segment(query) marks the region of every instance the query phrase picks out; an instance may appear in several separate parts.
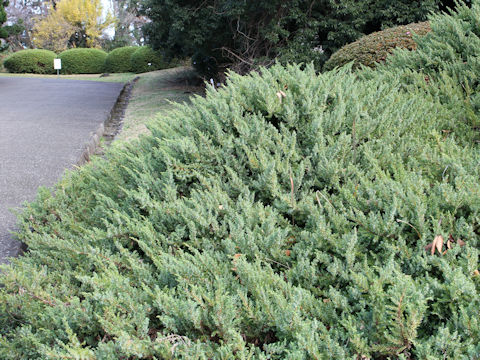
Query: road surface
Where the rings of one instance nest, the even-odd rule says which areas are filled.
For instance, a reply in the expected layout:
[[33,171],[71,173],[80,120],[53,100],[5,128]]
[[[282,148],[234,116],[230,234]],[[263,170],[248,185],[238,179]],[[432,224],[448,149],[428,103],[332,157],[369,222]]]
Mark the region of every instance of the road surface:
[[15,229],[16,219],[10,209],[19,209],[24,202],[33,200],[39,186],[53,186],[60,178],[64,170],[76,164],[92,135],[107,118],[124,84],[76,80],[0,77],[0,263],[6,262],[8,257],[17,256],[20,250],[20,243],[13,239],[11,231]]

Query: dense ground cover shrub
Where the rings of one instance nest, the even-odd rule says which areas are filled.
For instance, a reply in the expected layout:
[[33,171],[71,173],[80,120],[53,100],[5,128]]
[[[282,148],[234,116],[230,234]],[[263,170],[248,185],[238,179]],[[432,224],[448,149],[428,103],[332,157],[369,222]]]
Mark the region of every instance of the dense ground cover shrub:
[[7,57],[4,61],[4,66],[9,72],[16,73],[25,73],[48,74],[53,74],[55,71],[53,67],[54,58],[56,58],[56,54],[53,52],[48,50],[34,49],[26,50],[19,51]]
[[428,22],[422,22],[391,28],[365,36],[354,42],[346,45],[332,55],[328,61],[324,64],[324,70],[331,70],[336,67],[345,65],[350,62],[354,62],[354,68],[358,67],[362,65],[373,67],[379,62],[386,60],[386,57],[392,53],[394,49],[399,48],[410,50],[416,49],[415,35],[422,36],[432,31]]
[[108,53],[105,63],[106,72],[119,73],[129,72],[132,71],[131,66],[131,55],[139,48],[135,46],[126,46],[128,47],[123,47],[115,49]]
[[[434,79],[441,81],[445,75],[454,79],[456,83],[463,89],[467,99],[465,106],[471,109],[471,118],[477,117],[480,111],[480,83],[479,79],[480,69],[479,53],[480,43],[480,28],[477,23],[480,16],[480,5],[476,0],[470,8],[464,4],[459,5],[452,14],[432,15],[432,32],[423,37],[417,38],[417,50],[413,52],[406,51],[399,49],[395,51],[395,56],[388,58],[386,64],[380,65],[380,71],[386,71],[410,69],[423,73],[427,84]],[[442,95],[446,101],[451,101],[451,91],[446,91]]]
[[69,74],[91,74],[102,73],[105,69],[105,62],[107,55],[105,51],[93,48],[76,48],[67,50],[59,54],[62,61],[62,72]]
[[168,65],[161,53],[152,49],[153,48],[146,46],[138,47],[132,54],[130,59],[131,63],[131,71],[138,73],[140,73],[163,69],[167,68]]
[[[468,119],[475,110],[465,104],[470,99],[452,68],[456,60],[452,55],[449,67],[425,80],[425,73],[407,68],[370,70],[355,74],[348,67],[318,75],[312,67],[278,66],[244,77],[232,75],[226,87],[208,90],[206,98],[196,98],[190,107],[181,106],[152,124],[152,135],[124,147],[111,149],[105,158],[68,175],[57,187],[55,195],[44,189],[22,216],[20,238],[30,246],[27,254],[2,270],[0,296],[0,357],[7,359],[72,358],[118,359],[133,358],[383,359],[470,359],[480,354],[479,293],[480,192],[478,134]],[[458,32],[457,22],[473,24],[480,6],[476,2],[470,17],[461,9],[458,15],[432,18],[432,29],[447,34]],[[480,48],[470,47],[471,57]]]

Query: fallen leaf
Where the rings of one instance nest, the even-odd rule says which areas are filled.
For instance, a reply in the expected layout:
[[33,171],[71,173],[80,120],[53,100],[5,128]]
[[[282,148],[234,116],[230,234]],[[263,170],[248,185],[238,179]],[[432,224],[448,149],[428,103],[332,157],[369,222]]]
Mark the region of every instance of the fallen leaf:
[[224,209],[223,205],[219,205],[218,209],[219,207],[219,210],[223,210]]
[[240,253],[238,253],[234,255],[233,258],[236,259],[237,259],[243,255]]
[[480,275],[480,271],[478,270],[479,269],[475,270],[473,274],[475,275],[473,276],[479,276]]
[[291,250],[285,250],[285,252],[286,256],[290,256],[291,254]]
[[[444,239],[442,235],[437,235],[434,240],[435,247],[440,254],[442,254],[442,250],[444,241]],[[436,249],[432,248],[432,255],[434,254],[435,250]]]
[[327,298],[326,298],[324,299],[323,300],[324,303],[329,303],[331,300]]
[[460,239],[458,239],[457,242],[458,245],[462,247],[462,246],[466,245],[466,243]]
[[452,249],[452,247],[450,239],[448,240],[447,241],[447,247],[448,249]]

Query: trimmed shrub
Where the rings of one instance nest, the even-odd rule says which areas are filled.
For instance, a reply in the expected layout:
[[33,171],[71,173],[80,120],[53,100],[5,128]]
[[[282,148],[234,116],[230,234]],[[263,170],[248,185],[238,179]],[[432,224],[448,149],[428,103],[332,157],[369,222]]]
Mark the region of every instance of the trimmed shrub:
[[132,72],[131,63],[131,57],[134,52],[139,48],[135,46],[126,46],[128,47],[123,47],[112,50],[108,55],[105,62],[105,72],[117,73]]
[[131,71],[138,73],[140,73],[163,69],[167,68],[168,66],[162,55],[159,51],[155,51],[150,47],[144,46],[139,48],[131,54]]
[[26,50],[19,51],[7,57],[4,61],[4,66],[10,73],[25,73],[48,74],[56,73],[53,67],[54,59],[58,56],[53,52],[48,50],[34,49]]
[[104,72],[107,53],[103,50],[92,48],[74,48],[62,52],[59,56],[62,61],[62,72],[69,74],[95,74]]
[[354,62],[354,69],[362,65],[373,67],[379,62],[386,60],[386,57],[392,53],[394,49],[399,48],[410,50],[414,50],[416,47],[415,35],[422,36],[431,31],[430,22],[422,22],[396,27],[373,33],[363,37],[356,41],[343,47],[331,56],[324,66],[324,70],[328,71],[336,67],[342,66],[350,62]]

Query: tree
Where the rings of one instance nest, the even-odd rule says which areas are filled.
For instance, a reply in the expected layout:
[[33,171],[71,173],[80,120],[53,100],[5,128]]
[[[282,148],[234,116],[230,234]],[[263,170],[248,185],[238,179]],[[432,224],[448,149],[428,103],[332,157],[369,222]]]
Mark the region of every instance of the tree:
[[198,65],[203,65],[206,71],[219,67],[234,66],[235,70],[245,72],[259,64],[267,65],[272,63],[277,59],[283,62],[296,61],[315,62],[319,67],[338,48],[357,39],[364,34],[379,30],[394,24],[404,24],[425,20],[428,13],[439,9],[441,0],[415,0],[400,0],[396,2],[385,0],[369,0],[365,1],[345,0],[260,0],[254,1],[208,0],[200,2],[195,0],[144,0],[143,12],[153,21],[145,26],[147,40],[155,49],[163,48],[169,56],[193,56]]
[[113,17],[109,13],[104,20],[101,15],[103,9],[101,0],[62,0],[53,4],[48,15],[38,22],[34,28],[34,41],[35,45],[42,48],[49,49],[59,52],[70,47],[97,47],[103,31],[114,22]]
[[109,42],[108,47],[113,48],[135,45],[143,45],[143,34],[142,27],[147,23],[147,18],[141,15],[139,9],[139,0],[111,0],[111,4],[115,20],[114,35],[113,39]]
[[18,50],[25,48],[33,48],[32,36],[35,20],[39,17],[47,16],[50,0],[10,0],[7,9],[7,20],[9,24],[6,28],[8,35],[7,41],[11,49]]
[[4,38],[6,38],[8,34],[6,30],[1,27],[3,23],[5,23],[7,19],[5,8],[8,4],[6,1],[2,1],[0,0],[0,41],[1,39],[0,46],[0,51],[4,50],[6,45],[5,42]]

